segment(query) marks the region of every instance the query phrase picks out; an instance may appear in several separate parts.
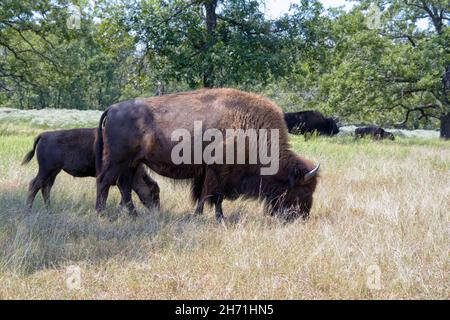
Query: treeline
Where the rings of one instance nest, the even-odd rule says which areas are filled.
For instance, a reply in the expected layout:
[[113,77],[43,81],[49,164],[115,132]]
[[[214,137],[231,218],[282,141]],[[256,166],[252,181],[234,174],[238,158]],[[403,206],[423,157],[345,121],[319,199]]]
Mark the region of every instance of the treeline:
[[342,123],[375,123],[387,126],[414,128],[441,128],[441,135],[450,138],[450,32],[448,27],[450,19],[450,0],[421,1],[417,0],[359,1],[349,13],[339,9],[325,10],[318,0],[303,0],[292,6],[290,12],[276,19],[269,19],[264,13],[264,1],[250,0],[122,0],[74,1],[36,0],[32,1],[4,0],[0,3],[0,106],[19,108],[55,108],[102,109],[115,102],[133,97],[160,94],[203,87],[235,87],[268,95],[287,110],[317,109],[338,117]]

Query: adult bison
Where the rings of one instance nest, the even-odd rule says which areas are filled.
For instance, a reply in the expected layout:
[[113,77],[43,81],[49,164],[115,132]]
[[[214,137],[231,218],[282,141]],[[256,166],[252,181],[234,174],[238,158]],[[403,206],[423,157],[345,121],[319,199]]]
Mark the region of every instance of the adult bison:
[[370,136],[376,140],[380,140],[385,139],[395,140],[395,138],[393,134],[384,130],[383,128],[376,126],[368,126],[366,127],[360,127],[356,129],[355,130],[355,138],[362,138],[366,136]]
[[316,132],[321,135],[326,135],[331,136],[339,133],[339,129],[334,119],[325,116],[321,113],[317,111],[300,111],[302,112],[285,113],[284,117],[289,131],[290,133],[299,134],[312,133]]
[[[33,149],[26,155],[22,163],[23,165],[29,163],[36,152],[39,166],[38,175],[30,182],[27,204],[28,209],[31,209],[35,197],[38,191],[41,189],[44,202],[48,204],[51,190],[56,177],[62,170],[75,177],[96,177],[95,156],[95,142],[97,135],[97,128],[80,129],[63,130],[41,133],[35,139]],[[155,206],[159,208],[159,188],[157,184],[146,172],[144,167],[140,166],[133,178],[126,169],[117,181],[122,197],[121,204],[127,206],[131,214],[134,214],[134,207],[131,201],[125,202],[126,194],[133,189],[138,195],[141,201],[146,207],[150,208]]]
[[[104,209],[110,186],[124,170],[136,168],[140,163],[144,163],[157,173],[173,179],[192,179],[192,195],[197,204],[196,214],[202,213],[204,202],[215,206],[215,215],[219,222],[223,219],[222,204],[223,199],[235,199],[240,196],[265,199],[272,214],[283,214],[288,218],[307,217],[310,211],[316,186],[319,167],[297,155],[290,149],[286,127],[281,109],[266,98],[232,89],[203,89],[195,91],[168,95],[159,97],[134,99],[110,106],[101,117],[99,127],[99,137],[96,148],[98,165],[102,169],[97,178],[97,212]],[[278,146],[278,170],[272,175],[262,175],[261,171],[264,165],[259,157],[257,163],[246,162],[238,164],[218,160],[208,164],[203,157],[198,164],[185,163],[175,164],[172,158],[173,148],[180,143],[172,139],[173,132],[181,130],[194,138],[198,134],[195,130],[195,122],[202,122],[202,130],[211,129],[221,132],[231,129],[256,132],[262,135],[262,129],[272,132],[278,131],[279,138],[273,145]],[[236,147],[239,142],[236,135],[223,141],[223,150],[228,150],[227,146]],[[244,147],[243,154],[246,160],[253,155]],[[194,141],[189,141],[189,145],[196,155]],[[204,142],[200,147],[200,152],[207,150]],[[220,160],[227,159],[225,152]]]

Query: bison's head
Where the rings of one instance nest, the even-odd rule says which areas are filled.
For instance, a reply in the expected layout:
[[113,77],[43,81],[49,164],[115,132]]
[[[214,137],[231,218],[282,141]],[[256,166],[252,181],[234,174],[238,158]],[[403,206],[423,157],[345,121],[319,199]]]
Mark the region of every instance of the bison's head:
[[309,161],[296,157],[295,161],[291,162],[282,175],[283,187],[271,202],[272,214],[278,215],[284,217],[289,221],[301,217],[308,218],[313,201],[313,194],[317,185],[317,181],[320,165],[314,165]]
[[327,123],[329,134],[330,135],[334,135],[339,133],[339,129],[336,122],[333,118],[327,118]]
[[384,137],[387,139],[394,140],[395,140],[395,137],[393,133],[385,131]]

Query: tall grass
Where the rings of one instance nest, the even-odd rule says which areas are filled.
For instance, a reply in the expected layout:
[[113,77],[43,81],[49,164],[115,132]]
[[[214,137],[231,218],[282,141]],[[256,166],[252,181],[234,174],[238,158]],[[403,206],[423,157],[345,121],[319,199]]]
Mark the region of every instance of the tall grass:
[[[33,137],[29,135],[8,135],[0,138],[0,298],[189,298],[272,298],[276,299],[319,298],[429,298],[448,299],[450,295],[449,271],[450,143],[437,140],[399,139],[394,142],[355,141],[347,137],[310,139],[291,136],[293,146],[298,153],[322,165],[322,172],[310,220],[285,224],[265,214],[261,203],[254,201],[225,201],[224,210],[230,221],[227,228],[217,224],[211,212],[196,218],[188,216],[194,209],[189,201],[188,186],[155,176],[161,188],[161,212],[147,212],[140,206],[141,216],[134,220],[117,209],[118,193],[115,189],[109,200],[106,218],[98,217],[93,210],[95,198],[95,180],[90,178],[76,179],[61,173],[53,189],[51,208],[45,208],[39,195],[31,215],[24,214],[24,204],[28,182],[37,172],[36,160],[25,167],[19,166],[23,155],[31,148]],[[70,289],[67,285],[67,266],[77,265],[81,271],[80,289]]]

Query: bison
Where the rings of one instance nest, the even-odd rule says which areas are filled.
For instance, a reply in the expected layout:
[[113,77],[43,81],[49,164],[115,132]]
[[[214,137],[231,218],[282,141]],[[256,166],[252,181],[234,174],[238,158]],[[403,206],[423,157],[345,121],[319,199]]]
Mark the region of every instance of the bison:
[[[313,202],[313,196],[318,180],[319,165],[315,166],[312,162],[297,155],[291,150],[288,141],[288,133],[281,109],[271,101],[261,96],[232,89],[205,89],[150,98],[139,98],[111,105],[100,118],[96,152],[97,158],[97,166],[102,169],[97,177],[97,196],[96,209],[99,213],[104,209],[109,188],[124,170],[136,168],[142,162],[158,174],[174,179],[191,179],[193,200],[197,203],[196,214],[201,214],[205,203],[215,207],[215,216],[218,221],[223,221],[222,200],[227,199],[233,200],[240,196],[251,198],[265,199],[270,213],[282,215],[288,219],[308,216]],[[257,163],[230,163],[222,161],[207,162],[203,159],[198,163],[174,163],[171,153],[179,141],[172,141],[172,134],[178,129],[195,136],[195,122],[201,122],[203,131],[207,129],[213,129],[223,132],[229,129],[254,130],[278,131],[279,136],[276,144],[279,150],[277,161],[279,165],[276,173],[271,175],[261,175],[263,165],[259,158]],[[233,137],[222,142],[225,150],[227,145],[234,147],[237,145],[237,137]],[[244,154],[246,159],[252,155],[245,149]],[[206,145],[202,143],[200,152],[205,151]],[[193,150],[196,145],[188,144]],[[221,160],[226,158],[225,152]]]
[[[38,174],[30,183],[27,203],[28,211],[32,208],[33,200],[40,189],[45,203],[49,203],[50,192],[56,177],[62,170],[75,177],[96,177],[95,154],[95,142],[97,135],[97,128],[86,128],[81,129],[62,130],[40,133],[35,139],[33,148],[25,157],[22,163],[24,165],[30,162],[36,151],[39,167]],[[126,169],[117,182],[122,196],[121,205],[126,205],[132,215],[135,213],[134,206],[130,199],[126,202],[127,193],[131,193],[131,189],[137,193],[142,203],[148,208],[155,207],[159,207],[159,188],[156,182],[148,175],[143,166],[140,166],[132,179]]]
[[380,140],[385,139],[395,140],[395,138],[393,134],[384,130],[383,128],[376,126],[368,126],[366,127],[360,127],[356,129],[355,130],[355,138],[362,138],[366,136],[370,136],[376,140]]
[[316,132],[321,135],[332,136],[340,132],[334,119],[326,117],[318,111],[300,111],[302,112],[285,113],[284,117],[289,131],[290,133],[299,134],[312,133]]

